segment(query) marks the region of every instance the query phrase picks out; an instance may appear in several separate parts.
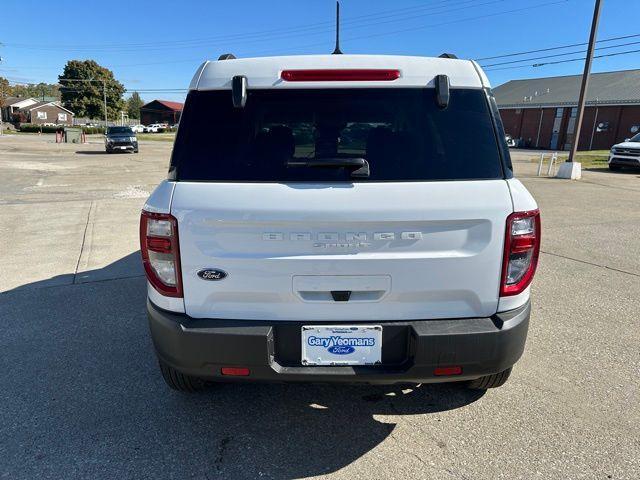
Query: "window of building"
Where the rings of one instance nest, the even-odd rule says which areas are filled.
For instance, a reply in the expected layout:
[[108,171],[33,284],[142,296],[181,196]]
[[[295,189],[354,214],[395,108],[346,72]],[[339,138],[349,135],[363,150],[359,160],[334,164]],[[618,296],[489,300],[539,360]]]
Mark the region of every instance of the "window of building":
[[572,109],[571,107],[570,117],[573,118],[577,117],[577,107],[573,107]]
[[65,113],[58,113],[57,117],[58,121],[67,121],[67,114]]
[[555,117],[557,118],[561,118],[563,114],[564,108],[557,108]]
[[42,120],[46,120],[47,118],[47,112],[41,111],[37,111],[37,119]]

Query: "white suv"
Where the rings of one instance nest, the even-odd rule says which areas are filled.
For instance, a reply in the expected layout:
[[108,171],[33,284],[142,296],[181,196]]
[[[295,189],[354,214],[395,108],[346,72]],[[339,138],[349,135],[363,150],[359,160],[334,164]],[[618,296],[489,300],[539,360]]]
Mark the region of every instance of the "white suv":
[[609,169],[613,171],[620,170],[624,167],[640,167],[640,132],[631,138],[625,139],[625,141],[615,145],[611,148],[608,161]]
[[323,55],[205,61],[193,77],[175,142],[168,176],[148,198],[141,216],[141,250],[148,283],[148,313],[151,332],[163,376],[171,388],[190,392],[212,381],[234,380],[363,382],[372,383],[467,381],[470,387],[482,389],[503,385],[524,348],[530,313],[530,284],[536,269],[540,244],[540,218],[535,200],[514,176],[501,122],[486,76],[475,62],[455,59],[393,56]]

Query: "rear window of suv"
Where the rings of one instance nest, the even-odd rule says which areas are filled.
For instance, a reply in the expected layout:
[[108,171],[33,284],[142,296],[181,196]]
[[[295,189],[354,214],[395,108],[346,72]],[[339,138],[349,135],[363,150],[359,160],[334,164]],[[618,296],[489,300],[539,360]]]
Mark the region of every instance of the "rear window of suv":
[[[329,181],[411,181],[493,179],[504,178],[494,127],[485,92],[478,89],[451,89],[449,106],[443,110],[436,105],[434,88],[363,88],[359,89],[291,89],[249,90],[245,108],[233,108],[231,91],[191,91],[187,98],[171,160],[172,177],[178,180],[193,181],[260,181],[264,182]],[[369,165],[369,177],[352,178],[353,168],[334,166],[345,159],[365,159]],[[324,168],[318,165],[325,161],[335,165]],[[313,162],[313,167],[304,166],[307,162]]]

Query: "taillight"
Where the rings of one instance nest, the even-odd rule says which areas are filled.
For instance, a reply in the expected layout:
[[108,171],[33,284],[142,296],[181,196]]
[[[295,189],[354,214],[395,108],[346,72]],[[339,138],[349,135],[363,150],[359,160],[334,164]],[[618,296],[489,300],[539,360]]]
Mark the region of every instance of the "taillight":
[[507,219],[506,226],[503,263],[500,296],[509,296],[516,295],[522,292],[528,287],[532,280],[536,270],[540,248],[541,232],[540,214],[538,209],[530,211],[513,213]]
[[146,212],[142,210],[140,225],[140,239],[142,259],[147,279],[161,295],[175,297],[182,297],[182,282],[180,268],[180,260],[177,221],[172,215]]
[[392,81],[400,78],[400,71],[396,69],[311,69],[307,70],[285,70],[281,72],[281,79],[288,82],[313,81]]

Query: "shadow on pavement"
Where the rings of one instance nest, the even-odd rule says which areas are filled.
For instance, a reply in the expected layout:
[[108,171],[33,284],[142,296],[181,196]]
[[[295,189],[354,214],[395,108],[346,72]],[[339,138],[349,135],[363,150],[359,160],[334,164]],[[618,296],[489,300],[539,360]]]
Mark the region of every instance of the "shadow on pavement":
[[612,170],[607,167],[586,167],[582,170],[599,173],[620,174],[633,174],[637,175],[640,174],[640,169],[631,167],[623,168],[619,170]]
[[[220,384],[203,393],[188,395],[175,392],[166,387],[158,370],[147,327],[145,310],[146,280],[127,270],[139,253],[135,252],[91,274],[97,280],[89,283],[54,286],[44,281],[0,294],[0,367],[2,388],[0,392],[0,477],[15,478],[254,478],[297,478],[326,474],[347,466],[381,444],[395,430],[398,416],[434,413],[464,407],[483,395],[454,385],[386,386],[299,384]],[[387,422],[375,416],[393,416]],[[412,452],[409,444],[399,448]]]
[[109,153],[104,150],[81,150],[79,151],[75,151],[76,154],[87,155],[105,155]]

